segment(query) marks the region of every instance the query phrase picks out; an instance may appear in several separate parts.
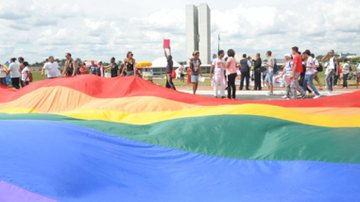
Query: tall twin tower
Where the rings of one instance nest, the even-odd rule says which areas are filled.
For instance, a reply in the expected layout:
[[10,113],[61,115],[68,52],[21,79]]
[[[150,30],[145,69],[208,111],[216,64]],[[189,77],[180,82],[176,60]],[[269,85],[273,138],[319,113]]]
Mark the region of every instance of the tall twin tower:
[[186,24],[187,46],[187,57],[190,58],[192,57],[192,53],[196,50],[200,51],[200,58],[203,64],[211,64],[211,15],[209,6],[206,4],[200,4],[199,6],[191,5],[186,5]]

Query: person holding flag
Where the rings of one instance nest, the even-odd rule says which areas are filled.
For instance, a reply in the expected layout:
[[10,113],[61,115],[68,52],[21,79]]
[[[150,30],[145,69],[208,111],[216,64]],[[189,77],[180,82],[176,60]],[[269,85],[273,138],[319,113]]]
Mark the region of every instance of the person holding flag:
[[173,77],[174,68],[173,65],[173,59],[171,53],[170,40],[165,39],[164,42],[164,53],[167,60],[166,75],[166,88],[170,88],[171,89],[176,90],[176,88],[172,81]]

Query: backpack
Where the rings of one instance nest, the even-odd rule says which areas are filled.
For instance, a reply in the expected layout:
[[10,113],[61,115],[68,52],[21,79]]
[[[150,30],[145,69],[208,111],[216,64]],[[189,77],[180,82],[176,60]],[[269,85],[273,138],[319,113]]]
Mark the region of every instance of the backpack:
[[319,63],[319,67],[317,69],[318,72],[323,72],[324,68],[322,64],[323,63]]
[[33,75],[31,71],[30,70],[28,74],[29,82],[33,82]]
[[273,72],[274,70],[274,74],[278,73],[280,69],[280,68],[277,64],[277,60],[276,59],[272,59],[274,60],[274,66],[273,70],[274,68]]

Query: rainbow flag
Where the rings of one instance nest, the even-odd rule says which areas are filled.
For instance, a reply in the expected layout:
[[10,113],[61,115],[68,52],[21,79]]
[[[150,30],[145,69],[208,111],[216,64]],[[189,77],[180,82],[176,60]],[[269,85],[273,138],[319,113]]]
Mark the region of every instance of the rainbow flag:
[[81,76],[73,78],[63,78],[35,83],[18,91],[0,87],[0,201],[95,201],[167,201],[191,202],[196,201],[317,201],[360,201],[360,92],[312,100],[282,101],[233,101],[193,96],[166,89],[134,77],[106,79],[93,76]]

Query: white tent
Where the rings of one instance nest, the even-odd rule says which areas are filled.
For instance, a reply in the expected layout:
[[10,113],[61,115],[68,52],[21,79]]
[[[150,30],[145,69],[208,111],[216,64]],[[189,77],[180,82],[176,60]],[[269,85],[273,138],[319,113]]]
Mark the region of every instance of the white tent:
[[[162,57],[157,59],[156,58],[153,62],[152,60],[152,68],[166,68],[167,64],[167,60],[166,57]],[[173,59],[174,64],[174,68],[179,68],[181,65],[177,62],[174,60]]]

